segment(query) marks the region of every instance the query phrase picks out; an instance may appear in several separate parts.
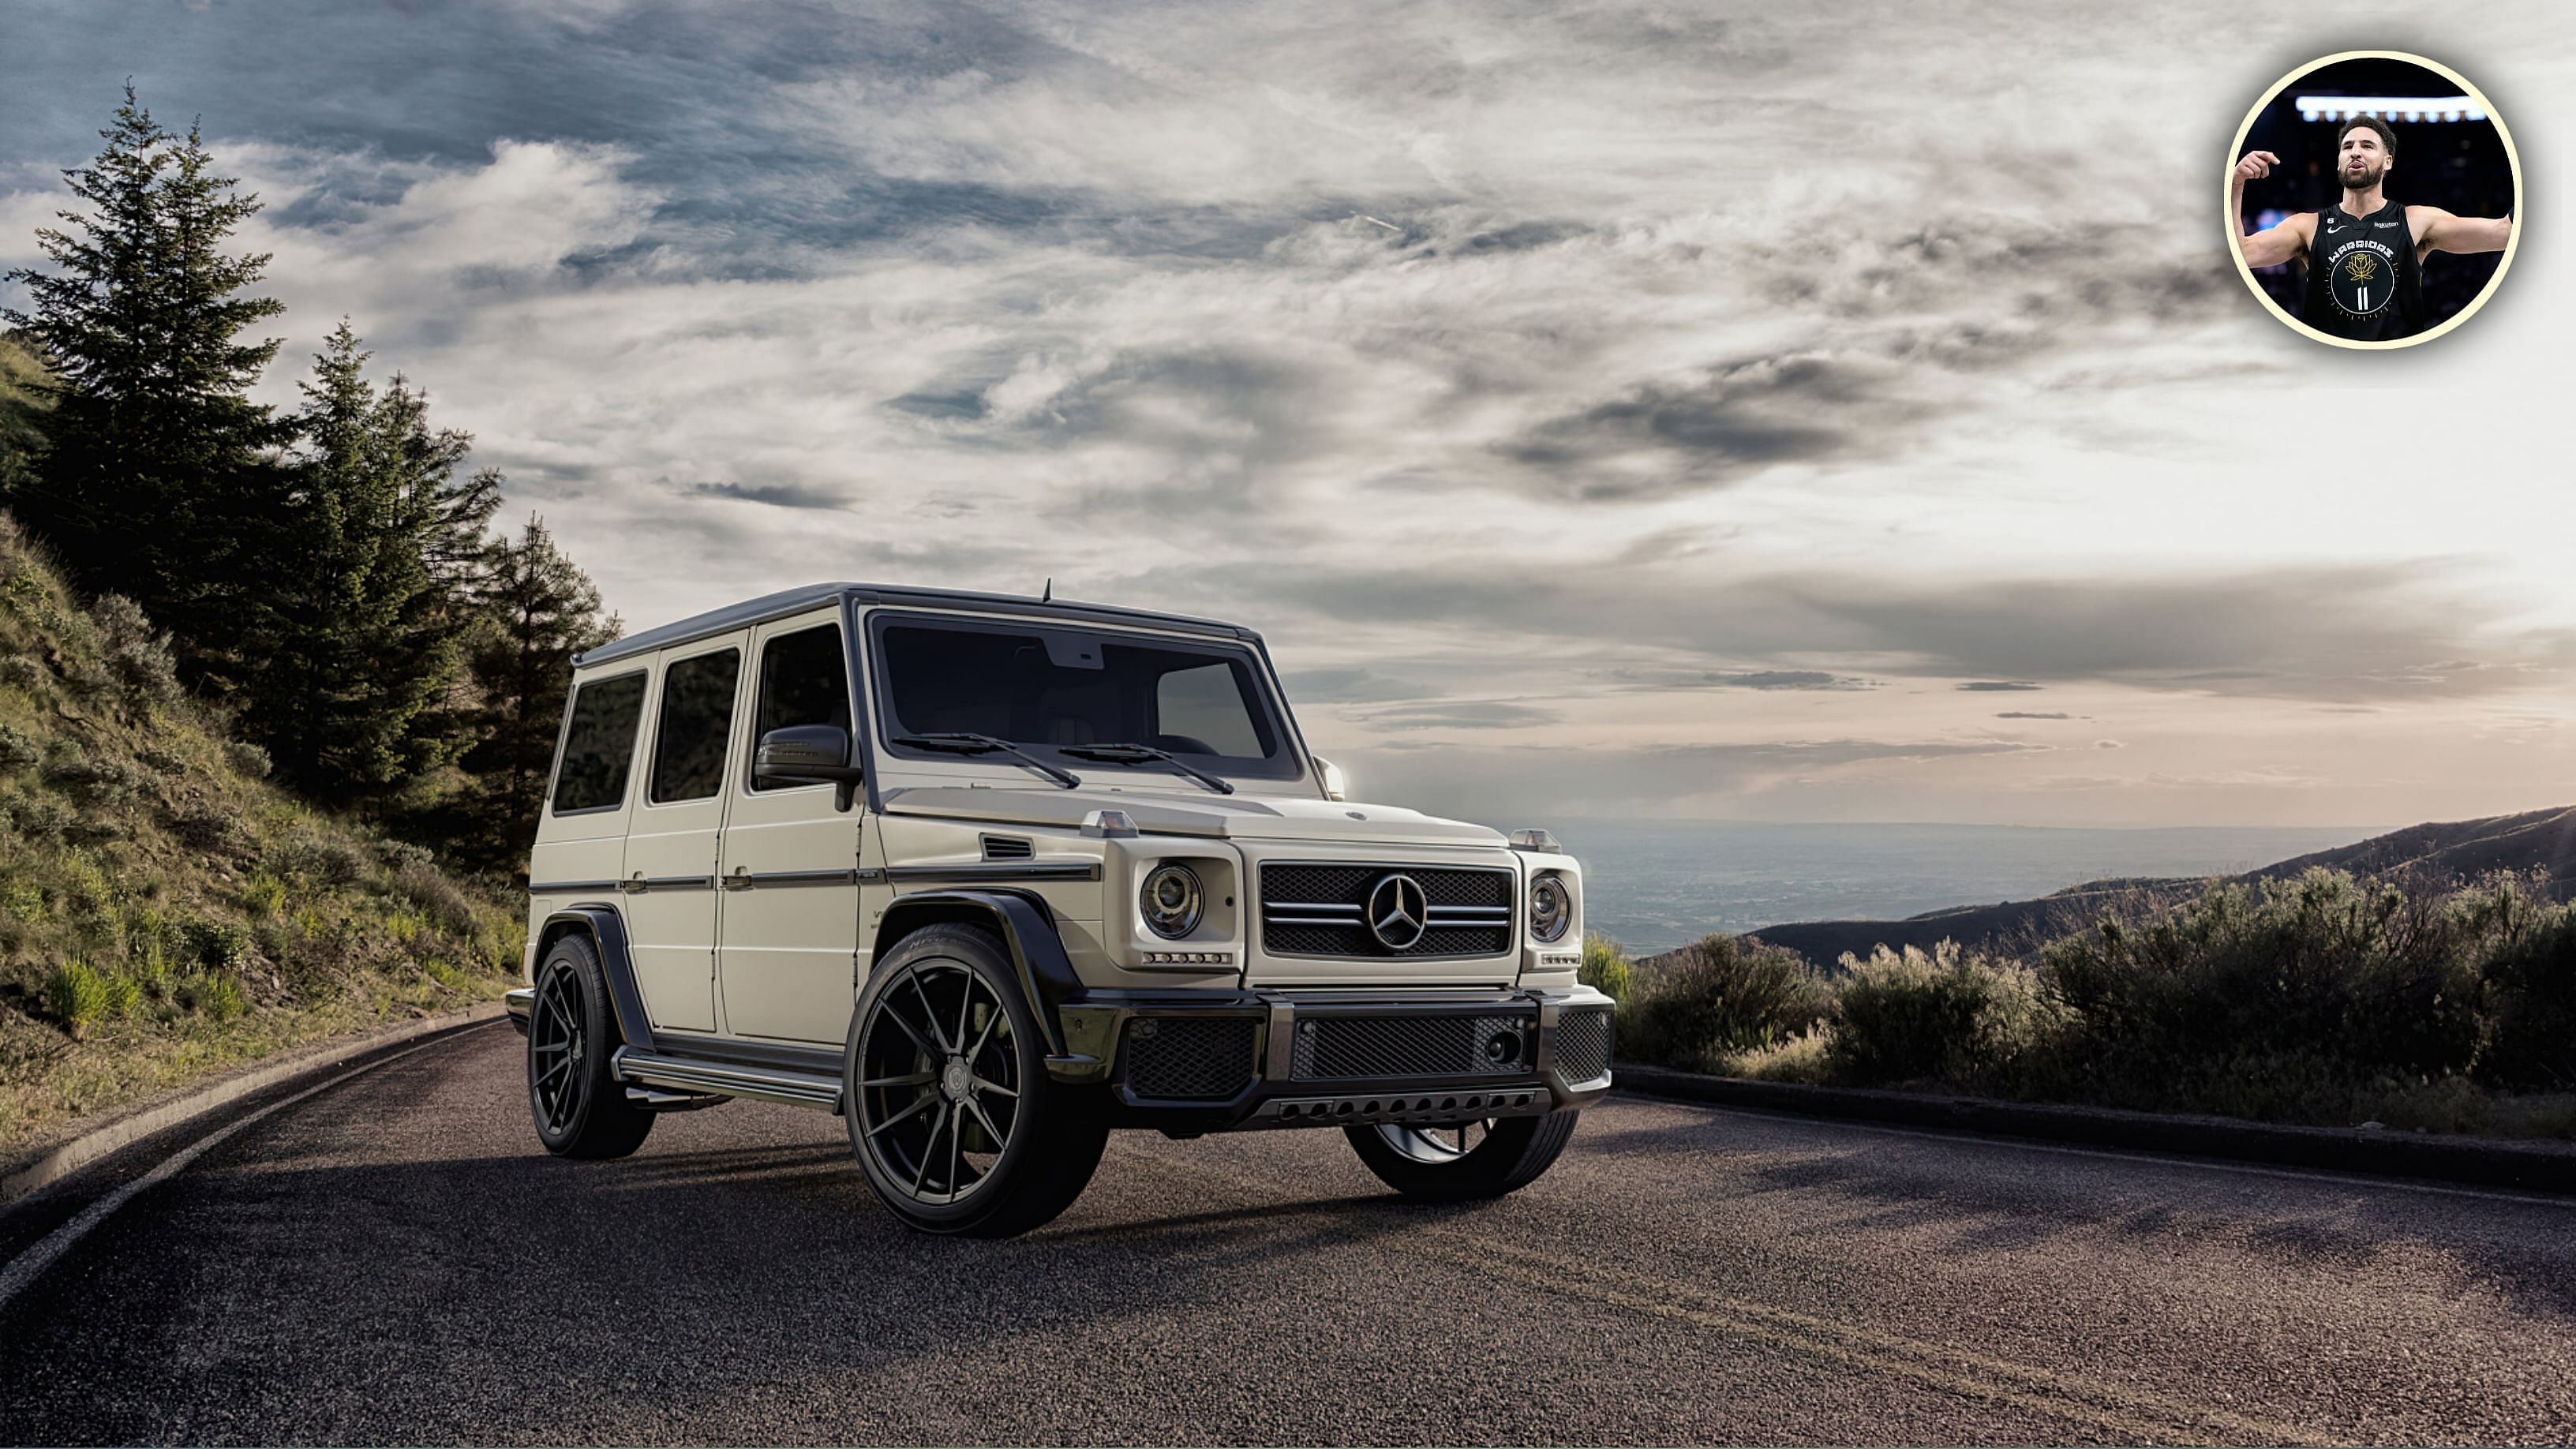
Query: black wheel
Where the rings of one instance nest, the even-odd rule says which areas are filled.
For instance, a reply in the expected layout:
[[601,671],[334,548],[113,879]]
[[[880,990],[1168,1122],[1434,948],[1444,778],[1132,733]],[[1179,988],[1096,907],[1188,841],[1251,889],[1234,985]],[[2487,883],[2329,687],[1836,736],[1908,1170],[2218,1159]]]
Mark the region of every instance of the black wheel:
[[539,1137],[549,1151],[559,1156],[590,1159],[621,1157],[633,1153],[645,1139],[655,1117],[628,1102],[624,1086],[613,1078],[609,1063],[620,1042],[597,954],[587,937],[573,933],[554,943],[537,972],[528,1039],[529,1102]]
[[1562,1152],[1576,1127],[1579,1111],[1559,1110],[1543,1116],[1491,1119],[1454,1126],[1430,1127],[1384,1124],[1345,1127],[1345,1134],[1364,1163],[1383,1181],[1408,1198],[1429,1202],[1457,1202],[1499,1197],[1542,1176]]
[[845,1054],[844,1110],[855,1152],[875,1193],[909,1226],[930,1233],[1007,1237],[1038,1227],[1068,1208],[1089,1181],[1105,1146],[1107,1127],[1096,1096],[1054,1083],[1044,1069],[1045,1041],[1000,939],[973,927],[939,924],[906,936],[879,966],[860,995]]

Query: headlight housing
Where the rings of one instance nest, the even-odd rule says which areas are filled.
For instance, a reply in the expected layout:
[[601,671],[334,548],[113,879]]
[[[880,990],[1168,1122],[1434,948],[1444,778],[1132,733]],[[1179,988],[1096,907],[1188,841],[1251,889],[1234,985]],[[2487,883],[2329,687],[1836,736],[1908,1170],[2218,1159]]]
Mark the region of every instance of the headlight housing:
[[1180,939],[1192,933],[1203,915],[1204,893],[1199,876],[1186,865],[1168,861],[1148,873],[1140,889],[1139,904],[1146,925],[1156,934],[1167,939]]
[[1565,937],[1572,921],[1574,904],[1572,894],[1562,878],[1554,873],[1538,876],[1531,889],[1529,908],[1530,928],[1534,937],[1542,943],[1553,943]]

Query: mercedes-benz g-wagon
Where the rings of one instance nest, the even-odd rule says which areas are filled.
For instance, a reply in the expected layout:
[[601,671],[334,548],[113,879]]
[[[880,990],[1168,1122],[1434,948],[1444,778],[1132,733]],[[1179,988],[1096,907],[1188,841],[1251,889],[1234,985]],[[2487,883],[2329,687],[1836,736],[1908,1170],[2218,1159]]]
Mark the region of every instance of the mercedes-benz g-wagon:
[[904,1221],[926,1231],[1008,1235],[1050,1220],[1082,1191],[1113,1127],[1156,1128],[1176,1136],[1254,1128],[1339,1127],[1377,1176],[1415,1198],[1458,1200],[1506,1193],[1544,1172],[1610,1079],[1611,1000],[1577,981],[1583,925],[1580,868],[1544,830],[1512,834],[1342,797],[1336,770],[1307,752],[1260,636],[1239,626],[1121,608],[923,589],[831,584],[778,593],[635,635],[579,656],[529,870],[530,950],[509,1012],[527,1036],[528,1095],[539,1139],[560,1156],[613,1158],[636,1150],[659,1114],[748,1097],[839,1112],[870,1187]]

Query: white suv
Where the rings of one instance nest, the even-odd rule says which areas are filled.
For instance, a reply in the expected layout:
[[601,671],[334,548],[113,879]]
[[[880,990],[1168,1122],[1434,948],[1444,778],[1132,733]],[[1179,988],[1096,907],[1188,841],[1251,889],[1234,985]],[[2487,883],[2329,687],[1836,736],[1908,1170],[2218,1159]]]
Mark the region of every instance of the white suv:
[[1232,625],[1117,608],[944,591],[834,583],[775,594],[636,635],[579,657],[530,870],[530,952],[509,1010],[528,1039],[529,1096],[539,1138],[558,1155],[613,1158],[638,1148],[657,1114],[746,1097],[840,1112],[871,1187],[903,1220],[925,1231],[1009,1235],[1049,1221],[1082,1191],[1113,1127],[1151,1127],[1176,1136],[1252,1128],[1341,1126],[1368,1167],[1405,1195],[1445,1201],[1494,1196],[1533,1180],[1559,1155],[1582,1107],[1608,1090],[1612,1001],[1579,983],[1581,870],[1543,830],[1513,834],[1342,798],[1334,770],[1306,752],[1259,635]]

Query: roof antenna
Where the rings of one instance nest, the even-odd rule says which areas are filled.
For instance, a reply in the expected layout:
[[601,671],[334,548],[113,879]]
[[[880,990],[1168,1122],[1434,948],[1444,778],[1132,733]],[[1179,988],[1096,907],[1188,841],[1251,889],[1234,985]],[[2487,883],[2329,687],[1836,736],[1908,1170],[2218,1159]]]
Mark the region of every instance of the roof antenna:
[[1047,578],[1041,600],[1042,603],[1051,602],[1052,590],[1052,581],[1051,576]]

